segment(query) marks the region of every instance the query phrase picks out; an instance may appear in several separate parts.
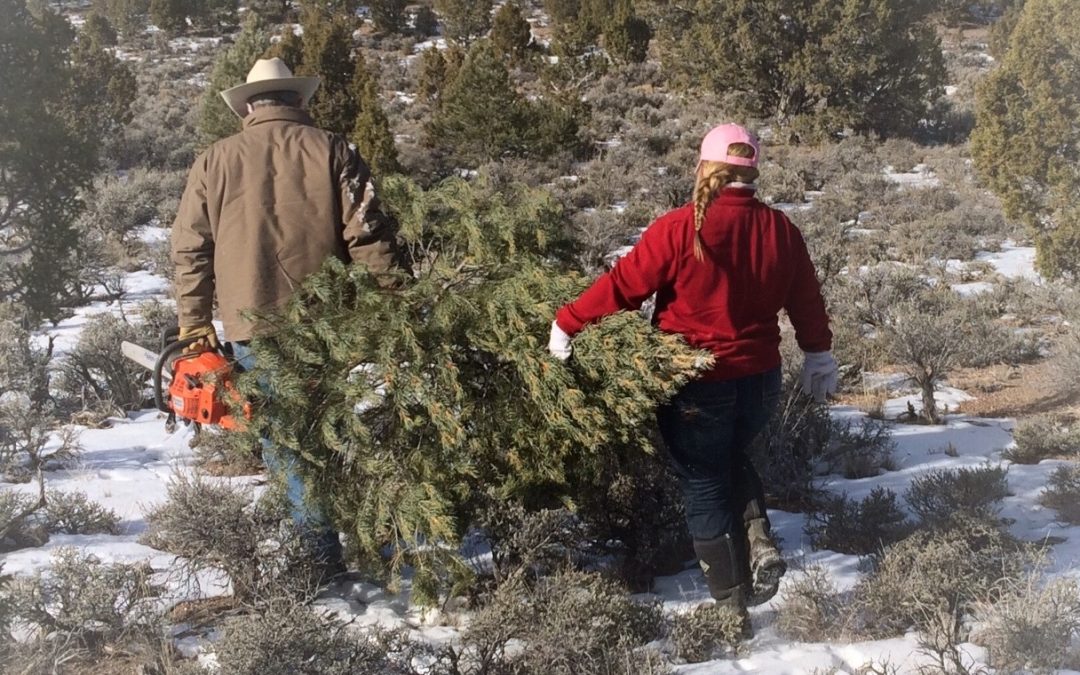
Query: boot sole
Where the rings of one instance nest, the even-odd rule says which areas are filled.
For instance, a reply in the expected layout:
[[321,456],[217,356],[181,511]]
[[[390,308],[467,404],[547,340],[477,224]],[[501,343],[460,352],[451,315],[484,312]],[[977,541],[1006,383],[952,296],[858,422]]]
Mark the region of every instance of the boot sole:
[[754,569],[752,589],[747,605],[756,606],[765,603],[774,597],[778,592],[780,580],[787,571],[786,561],[778,557],[771,560],[766,561]]

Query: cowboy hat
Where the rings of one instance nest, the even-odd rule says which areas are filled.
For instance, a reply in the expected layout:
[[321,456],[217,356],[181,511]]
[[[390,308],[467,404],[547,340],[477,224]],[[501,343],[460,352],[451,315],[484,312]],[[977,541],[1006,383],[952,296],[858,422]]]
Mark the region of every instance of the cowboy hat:
[[274,91],[292,91],[298,93],[306,104],[319,86],[320,80],[316,77],[295,77],[286,64],[279,57],[270,59],[258,59],[247,76],[246,83],[222,91],[221,95],[230,109],[243,119],[247,114],[246,102],[256,95]]

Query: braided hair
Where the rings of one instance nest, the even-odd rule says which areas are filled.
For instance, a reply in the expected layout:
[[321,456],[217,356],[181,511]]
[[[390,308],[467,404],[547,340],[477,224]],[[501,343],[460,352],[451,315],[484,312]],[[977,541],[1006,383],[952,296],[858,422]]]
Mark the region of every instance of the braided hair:
[[[695,237],[694,246],[694,256],[699,261],[704,261],[704,250],[701,234],[707,209],[717,194],[728,184],[734,182],[754,183],[759,175],[758,168],[733,165],[724,162],[702,161],[697,171],[693,196]],[[754,151],[752,146],[742,143],[734,143],[728,147],[728,155],[738,157],[754,157]]]

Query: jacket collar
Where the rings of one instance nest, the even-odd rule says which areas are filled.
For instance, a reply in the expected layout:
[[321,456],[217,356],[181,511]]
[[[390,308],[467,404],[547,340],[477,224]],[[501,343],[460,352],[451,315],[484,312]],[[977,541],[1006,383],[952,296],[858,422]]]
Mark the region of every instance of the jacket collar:
[[313,126],[314,122],[309,113],[303,109],[284,106],[274,106],[257,109],[243,118],[243,128],[246,129],[259,124],[278,121],[290,122]]
[[716,200],[723,203],[736,204],[752,202],[756,200],[756,189],[752,187],[725,187],[717,195]]

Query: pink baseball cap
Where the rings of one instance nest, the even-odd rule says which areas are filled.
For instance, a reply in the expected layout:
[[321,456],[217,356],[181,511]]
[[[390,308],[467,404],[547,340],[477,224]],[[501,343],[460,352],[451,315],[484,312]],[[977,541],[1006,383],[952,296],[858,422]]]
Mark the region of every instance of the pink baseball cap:
[[[701,146],[700,161],[722,162],[733,165],[751,167],[757,167],[760,154],[760,145],[755,136],[742,126],[735,124],[725,124],[714,128],[704,138]],[[733,156],[728,154],[729,146],[737,143],[747,144],[754,149],[754,156],[749,158]]]

